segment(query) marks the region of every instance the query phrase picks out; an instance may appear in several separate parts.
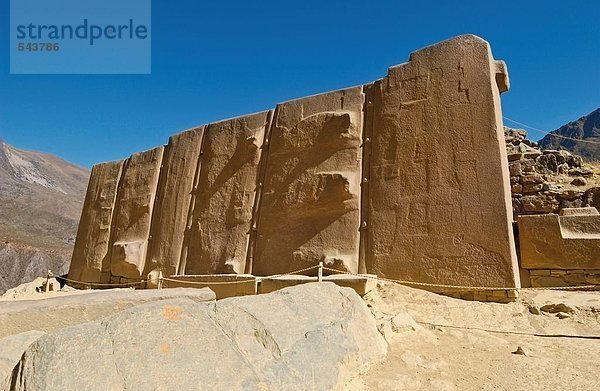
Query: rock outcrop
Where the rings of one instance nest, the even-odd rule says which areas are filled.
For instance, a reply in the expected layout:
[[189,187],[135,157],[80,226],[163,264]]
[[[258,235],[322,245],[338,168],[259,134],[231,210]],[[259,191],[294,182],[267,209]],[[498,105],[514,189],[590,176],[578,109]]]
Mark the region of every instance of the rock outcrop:
[[342,389],[347,380],[386,355],[387,345],[377,330],[374,319],[366,305],[352,289],[338,287],[331,283],[316,283],[289,288],[267,295],[226,299],[213,304],[205,304],[183,299],[154,302],[131,308],[101,321],[70,327],[42,336],[27,349],[15,369],[11,390],[55,389],[154,389],[158,388],[197,389]]
[[[88,282],[135,282],[152,273],[178,274],[248,273],[260,276],[291,272],[323,263],[340,271],[377,274],[384,277],[438,284],[518,287],[518,269],[511,223],[510,187],[499,95],[510,87],[505,63],[493,59],[488,42],[466,34],[414,52],[407,63],[390,68],[386,77],[370,84],[281,103],[273,110],[207,125],[172,138],[162,159],[162,147],[132,157],[125,162],[110,225],[109,265],[103,264],[99,281],[96,274],[81,278]],[[77,237],[76,254],[71,273],[75,276],[82,261],[99,265],[86,234]]]

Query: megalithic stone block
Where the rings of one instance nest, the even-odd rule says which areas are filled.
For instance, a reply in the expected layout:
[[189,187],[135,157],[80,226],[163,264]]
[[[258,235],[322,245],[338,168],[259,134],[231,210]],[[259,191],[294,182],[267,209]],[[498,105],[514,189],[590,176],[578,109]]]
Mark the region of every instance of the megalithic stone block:
[[361,86],[283,103],[277,107],[268,147],[268,154],[264,184],[258,218],[258,228],[253,270],[254,275],[268,275],[288,272],[316,265],[322,260],[329,267],[352,272],[358,272],[359,221],[362,115],[363,94]]
[[487,42],[476,36],[466,35],[454,38],[412,53],[408,62],[389,69],[387,77],[367,87],[366,133],[372,141],[369,145],[368,198],[365,206],[366,264],[368,272],[384,277],[421,282],[458,285],[515,287],[519,285],[518,268],[511,224],[510,189],[499,96],[509,85],[504,63],[494,60]]
[[141,279],[144,269],[151,222],[164,147],[159,147],[148,151],[134,154],[126,161],[118,191],[113,218],[110,263],[110,272],[112,276],[135,280]]
[[[429,283],[469,286],[519,287],[518,269],[513,234],[510,190],[499,95],[510,87],[505,64],[493,59],[488,42],[466,34],[414,52],[407,63],[390,68],[386,77],[368,85],[313,96],[280,104],[275,110],[232,119],[205,126],[204,133],[184,133],[171,138],[161,170],[162,148],[134,155],[124,164],[113,212],[106,198],[101,207],[86,201],[71,270],[73,276],[117,282],[132,282],[157,269],[166,274],[252,273],[258,276],[285,273],[317,265],[320,261],[340,271],[376,274],[383,277]],[[95,188],[115,186],[115,174],[108,170],[89,183]],[[154,201],[160,170],[158,201]],[[111,237],[106,251],[106,236]]]
[[113,210],[124,161],[117,161],[94,165],[91,172],[81,217],[69,272],[69,279],[86,282],[100,282],[102,269],[108,269],[110,264],[109,253],[109,247]]
[[177,273],[181,256],[190,207],[198,173],[198,163],[204,130],[204,126],[171,136],[165,149],[158,187],[152,222],[148,253],[144,275],[148,274],[152,271],[161,271],[167,276]]
[[560,216],[555,214],[523,216],[518,216],[521,262],[521,266],[526,269],[600,269],[600,216],[595,208],[570,208],[563,209],[564,213]]
[[269,125],[272,113],[267,111],[211,124],[206,126],[204,135],[200,165],[199,185],[195,193],[189,229],[186,235],[180,274],[245,273],[247,252],[257,181],[257,169],[260,160],[265,131]]

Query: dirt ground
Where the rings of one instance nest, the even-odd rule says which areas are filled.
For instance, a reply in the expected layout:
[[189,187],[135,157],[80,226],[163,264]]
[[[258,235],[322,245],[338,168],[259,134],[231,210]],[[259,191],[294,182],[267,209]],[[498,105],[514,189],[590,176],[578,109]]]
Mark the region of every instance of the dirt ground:
[[[399,312],[409,314],[417,323],[414,327],[384,334],[390,344],[387,358],[383,362],[372,367],[347,387],[354,390],[600,390],[600,382],[597,373],[600,356],[600,339],[531,336],[510,333],[592,336],[600,336],[600,292],[532,291],[523,291],[516,303],[504,304],[471,302],[447,297],[394,284],[384,283],[364,297],[381,327]],[[520,346],[525,355],[515,353]]]

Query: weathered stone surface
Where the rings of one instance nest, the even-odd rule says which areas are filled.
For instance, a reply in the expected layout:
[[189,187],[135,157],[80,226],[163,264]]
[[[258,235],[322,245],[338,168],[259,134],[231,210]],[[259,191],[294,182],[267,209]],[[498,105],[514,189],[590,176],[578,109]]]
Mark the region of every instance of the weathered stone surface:
[[387,277],[424,282],[485,286],[489,285],[514,287],[519,285],[518,269],[510,220],[511,213],[509,176],[500,108],[500,90],[495,80],[503,68],[493,59],[488,43],[475,36],[460,36],[413,53],[407,63],[389,69],[388,76],[367,88],[366,137],[372,138],[370,145],[370,169],[365,171],[369,177],[366,221],[367,235],[366,263],[368,272]]
[[545,195],[535,195],[525,196],[520,199],[523,211],[531,213],[551,213],[557,211],[559,207],[559,204],[555,197],[549,195]]
[[585,186],[587,185],[587,181],[583,178],[579,177],[577,177],[571,181],[571,184],[575,186]]
[[553,214],[534,216],[518,216],[521,259],[521,267],[530,269],[600,269],[600,215],[583,214],[577,215],[570,213],[560,216]]
[[113,217],[111,240],[110,267],[110,275],[115,276],[132,279],[140,279],[144,271],[150,227],[160,169],[164,147],[160,147],[132,155],[126,162],[119,187]]
[[560,215],[563,216],[586,215],[598,215],[600,214],[598,210],[594,207],[585,207],[581,208],[565,208],[560,211]]
[[181,274],[241,273],[246,272],[246,261],[257,182],[258,168],[266,129],[269,125],[272,113],[268,111],[211,124],[206,126],[200,162],[199,184],[196,191],[190,227],[186,240],[180,270]]
[[59,389],[158,389],[162,388],[243,390],[286,389],[341,389],[348,378],[386,355],[386,343],[377,331],[374,319],[366,305],[351,289],[338,287],[328,282],[289,288],[267,295],[227,299],[208,305],[182,299],[151,303],[131,308],[101,321],[71,327],[43,336],[27,349],[18,365],[12,386],[14,390]]
[[111,224],[117,191],[123,167],[123,161],[116,161],[107,163],[97,164],[92,169],[78,231],[69,273],[71,279],[88,282],[100,282],[102,270],[110,270],[109,246],[111,231]]
[[278,105],[268,147],[268,159],[259,215],[256,249],[254,256],[253,272],[257,275],[267,275],[287,272],[315,265],[320,261],[339,270],[358,272],[360,201],[362,111],[363,95],[360,86],[288,102]]
[[197,179],[198,161],[201,149],[204,127],[199,127],[170,137],[169,142],[165,149],[152,220],[149,247],[144,276],[154,270],[161,270],[165,276],[177,274],[184,240],[184,236],[188,222],[188,214],[192,200],[192,196]]
[[61,296],[44,299],[28,300],[0,300],[0,338],[32,330],[50,331],[64,327],[83,323],[103,318],[133,306],[152,301],[179,298],[185,298],[199,302],[215,301],[215,295],[213,291],[207,288],[202,289],[186,288],[172,288],[174,289],[148,290],[114,289],[110,290],[88,290],[77,295]]
[[164,280],[162,286],[164,288],[184,287],[199,288],[207,287],[213,291],[218,299],[240,296],[257,294],[257,280],[254,276],[245,274],[212,274],[210,275],[178,275],[169,277],[169,280]]
[[[339,286],[351,288],[360,295],[363,296],[372,290],[377,286],[377,277],[373,275],[358,275],[336,274],[323,276],[323,282],[332,282]],[[287,275],[263,279],[260,281],[259,288],[260,293],[269,293],[284,288],[318,281],[318,278],[314,276],[298,275]]]
[[13,369],[18,363],[25,350],[34,342],[45,333],[41,331],[34,330],[23,333],[6,337],[0,339],[0,390],[9,390]]
[[[514,213],[543,213],[564,206],[577,206],[577,201],[537,198],[550,187],[536,171],[537,159],[552,169],[560,162],[569,165],[570,157],[557,151],[545,155],[518,130],[507,132],[508,147],[519,160],[508,167],[499,95],[510,87],[505,64],[493,59],[488,43],[471,35],[457,37],[412,53],[409,62],[390,68],[388,76],[374,83],[279,104],[274,114],[264,112],[204,126],[200,156],[195,163],[199,134],[173,137],[167,148],[160,176],[158,200],[154,200],[162,149],[135,155],[126,162],[112,220],[110,264],[102,266],[101,282],[132,283],[149,274],[210,274],[249,273],[260,276],[285,273],[314,266],[320,261],[338,270],[425,282],[458,285],[517,286],[519,281],[511,225],[511,183]],[[315,275],[316,268],[305,273]]]

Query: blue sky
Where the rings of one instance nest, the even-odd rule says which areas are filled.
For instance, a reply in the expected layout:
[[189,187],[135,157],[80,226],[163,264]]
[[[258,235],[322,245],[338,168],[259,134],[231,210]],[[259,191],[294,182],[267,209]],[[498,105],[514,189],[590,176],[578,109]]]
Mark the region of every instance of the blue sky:
[[[597,1],[421,1],[295,1],[155,1],[152,5],[152,75],[9,75],[9,0],[0,0],[0,137],[16,147],[53,153],[75,163],[88,167],[97,162],[123,158],[134,152],[166,143],[169,135],[200,124],[270,108],[279,102],[307,95],[365,83],[384,76],[388,67],[406,61],[411,51],[459,34],[472,33],[490,41],[495,58],[507,61],[512,86],[510,91],[503,95],[503,109],[506,116],[538,128],[552,130],[600,107],[600,6]],[[541,138],[532,131],[532,138]]]

